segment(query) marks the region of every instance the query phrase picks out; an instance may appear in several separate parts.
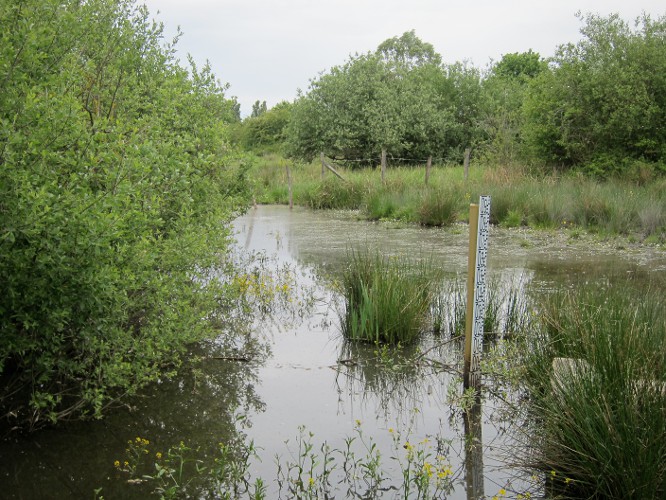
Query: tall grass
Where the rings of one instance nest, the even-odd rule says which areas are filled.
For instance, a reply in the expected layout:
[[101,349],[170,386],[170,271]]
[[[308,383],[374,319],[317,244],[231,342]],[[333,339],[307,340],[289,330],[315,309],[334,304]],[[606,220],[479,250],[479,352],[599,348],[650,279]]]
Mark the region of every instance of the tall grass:
[[400,344],[407,345],[418,341],[426,323],[430,306],[440,274],[436,267],[428,260],[418,260],[405,257],[395,257],[383,256],[378,252],[372,253],[366,250],[350,250],[347,265],[343,272],[341,283],[346,307],[341,316],[342,333],[348,340],[396,345]]
[[542,431],[531,443],[536,455],[531,465],[543,470],[552,481],[556,494],[574,498],[666,498],[666,313],[663,289],[633,290],[631,286],[585,286],[555,293],[543,303],[541,333],[529,338],[528,375],[526,382],[531,391],[536,417],[543,422]]
[[[614,180],[600,181],[579,175],[559,176],[530,175],[526,170],[474,165],[468,180],[464,179],[462,168],[458,166],[436,165],[432,169],[428,187],[424,185],[424,169],[419,167],[389,168],[382,184],[379,169],[338,169],[347,181],[340,180],[327,172],[322,182],[320,165],[316,162],[310,164],[292,164],[295,203],[313,208],[358,209],[371,219],[396,219],[427,225],[445,225],[466,219],[469,204],[485,193],[492,196],[491,222],[509,227],[521,225],[550,228],[578,227],[591,232],[606,234],[631,234],[657,242],[666,242],[666,180],[657,178],[644,182]],[[257,192],[257,201],[265,203],[288,203],[287,180],[284,165],[286,160],[272,157],[263,160],[250,172]]]
[[[496,276],[490,278],[487,284],[486,307],[484,319],[484,339],[491,341],[500,338],[507,339],[523,333],[529,328],[530,318],[524,280],[508,280]],[[431,304],[432,331],[436,334],[453,337],[464,335],[466,318],[466,280],[457,277],[444,283],[440,287]]]

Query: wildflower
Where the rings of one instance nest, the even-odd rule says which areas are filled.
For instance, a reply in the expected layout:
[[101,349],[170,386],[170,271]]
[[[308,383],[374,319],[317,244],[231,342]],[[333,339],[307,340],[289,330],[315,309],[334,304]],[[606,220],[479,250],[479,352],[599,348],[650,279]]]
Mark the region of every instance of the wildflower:
[[156,457],[158,460],[162,458],[162,456],[161,452],[157,452],[156,455]]
[[129,462],[128,461],[124,461],[124,467],[128,467],[129,466]]
[[309,479],[309,485],[312,486],[315,484],[315,479],[311,477]]
[[361,420],[357,419],[355,421],[355,425],[358,427],[360,427],[362,423]]
[[120,463],[117,459],[114,463],[114,465],[117,469],[118,468],[120,467]]
[[572,480],[572,479],[568,477],[565,478],[565,483],[568,484],[573,481]]
[[557,474],[558,473],[554,470],[551,470],[550,473],[551,478],[555,478]]
[[425,473],[429,478],[432,477],[434,472],[432,464],[428,463],[430,462],[425,462],[423,465],[423,470]]
[[392,434],[396,431],[392,428],[389,428],[388,431],[388,432]]
[[440,479],[445,479],[451,475],[452,473],[451,469],[449,468],[443,468],[438,471],[437,476]]
[[501,488],[498,493],[501,496],[506,496],[506,492],[507,493],[505,489],[503,488]]

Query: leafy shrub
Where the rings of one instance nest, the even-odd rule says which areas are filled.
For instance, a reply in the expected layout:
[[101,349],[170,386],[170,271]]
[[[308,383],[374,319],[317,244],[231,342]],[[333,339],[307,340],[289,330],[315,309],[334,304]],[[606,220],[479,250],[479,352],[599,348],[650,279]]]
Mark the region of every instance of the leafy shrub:
[[229,237],[224,225],[245,203],[244,169],[227,167],[224,122],[233,108],[208,68],[184,70],[175,63],[171,45],[162,46],[162,27],[148,21],[148,11],[129,0],[70,1],[28,0],[19,3],[5,2],[0,8],[0,27],[4,33],[0,61],[0,207],[0,414],[9,425],[35,427],[61,419],[99,414],[115,399],[162,375],[166,363],[176,363],[186,344],[214,334],[210,320],[217,319],[224,289],[202,274],[217,264]]

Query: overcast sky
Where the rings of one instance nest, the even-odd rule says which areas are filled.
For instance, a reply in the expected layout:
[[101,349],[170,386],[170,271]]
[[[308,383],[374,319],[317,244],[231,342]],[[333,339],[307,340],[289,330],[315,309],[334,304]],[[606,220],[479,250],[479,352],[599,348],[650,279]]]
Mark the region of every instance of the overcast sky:
[[231,85],[227,95],[238,97],[243,116],[248,115],[255,100],[266,101],[269,108],[283,100],[293,101],[299,89],[307,91],[309,81],[320,73],[345,62],[351,54],[373,51],[383,41],[413,29],[421,40],[431,43],[446,63],[465,60],[480,68],[508,53],[535,50],[545,57],[551,56],[559,44],[578,41],[581,24],[574,14],[578,11],[602,14],[617,13],[630,23],[644,11],[655,18],[666,14],[663,0],[504,0],[221,0],[144,0],[154,18],[165,24],[165,34],[171,38],[179,25],[184,34],[177,47],[182,60],[189,52],[200,65],[208,59],[218,79]]

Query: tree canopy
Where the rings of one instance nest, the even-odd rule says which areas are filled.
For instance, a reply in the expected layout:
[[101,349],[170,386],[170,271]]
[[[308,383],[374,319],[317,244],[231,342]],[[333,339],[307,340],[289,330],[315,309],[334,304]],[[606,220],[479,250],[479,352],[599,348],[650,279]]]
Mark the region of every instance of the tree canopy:
[[475,101],[480,91],[480,76],[478,71],[463,65],[442,66],[441,59],[432,46],[419,40],[412,31],[382,42],[375,52],[352,56],[347,62],[312,80],[307,93],[299,97],[294,105],[289,137],[292,154],[309,159],[322,152],[343,159],[371,161],[378,158],[382,149],[387,149],[391,156],[415,159],[422,159],[428,156],[452,157],[473,141],[476,133],[474,125],[477,108]]
[[663,166],[666,161],[666,79],[666,16],[653,21],[648,15],[637,20],[633,28],[616,15],[605,17],[589,15],[583,17],[582,40],[578,43],[561,45],[551,63],[551,70],[542,72],[534,79],[524,101],[525,121],[523,135],[533,157],[543,162],[567,167],[578,166],[601,175],[623,170],[628,162],[639,160]]

